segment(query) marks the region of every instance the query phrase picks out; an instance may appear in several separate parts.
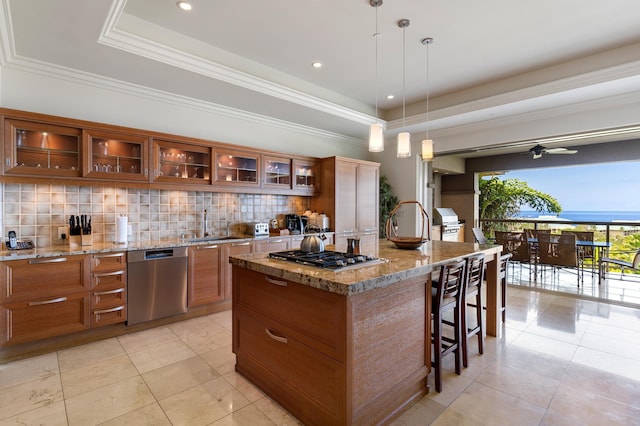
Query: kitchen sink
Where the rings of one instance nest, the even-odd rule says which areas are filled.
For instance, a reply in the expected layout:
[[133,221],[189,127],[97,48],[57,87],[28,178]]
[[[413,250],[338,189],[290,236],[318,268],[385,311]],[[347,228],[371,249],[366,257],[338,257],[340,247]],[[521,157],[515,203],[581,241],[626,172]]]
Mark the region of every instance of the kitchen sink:
[[209,237],[192,238],[185,240],[188,242],[206,242],[215,241],[230,240],[234,240],[246,238],[247,237],[231,236],[207,236]]

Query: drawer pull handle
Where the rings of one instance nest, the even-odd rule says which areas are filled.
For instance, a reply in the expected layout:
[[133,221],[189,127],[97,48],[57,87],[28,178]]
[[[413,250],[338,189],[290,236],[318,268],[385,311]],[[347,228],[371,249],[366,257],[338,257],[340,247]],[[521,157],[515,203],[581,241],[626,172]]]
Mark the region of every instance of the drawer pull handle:
[[277,240],[268,241],[267,244],[276,243],[280,243],[284,241],[281,239],[279,239]]
[[121,311],[124,309],[124,306],[120,306],[113,308],[109,309],[101,310],[94,311],[94,315],[97,315]]
[[67,300],[67,297],[62,297],[54,299],[44,301],[32,302],[29,303],[29,306],[38,306],[42,305],[58,303],[63,302]]
[[268,329],[265,329],[266,334],[271,338],[279,342],[286,344],[288,343],[288,339],[284,337],[278,336],[276,335],[267,328]]
[[125,273],[124,269],[120,271],[116,271],[108,273],[96,274],[97,277],[101,277],[112,276],[121,275]]
[[197,248],[199,249],[217,249],[218,247],[218,245],[209,245],[207,246],[201,246]]
[[278,280],[273,279],[267,276],[265,276],[265,278],[269,283],[280,286],[285,287],[288,285],[286,281]]
[[113,253],[111,254],[106,254],[96,255],[96,259],[108,258],[115,257],[122,257],[126,254],[122,253]]
[[241,243],[233,243],[230,245],[235,246],[246,246],[250,245],[250,242],[243,242]]
[[94,295],[99,296],[113,294],[122,293],[124,292],[124,288],[120,288],[114,290],[98,292],[94,292]]
[[64,257],[59,257],[61,258],[45,259],[33,259],[29,260],[28,264],[37,264],[56,263],[65,262],[68,260]]

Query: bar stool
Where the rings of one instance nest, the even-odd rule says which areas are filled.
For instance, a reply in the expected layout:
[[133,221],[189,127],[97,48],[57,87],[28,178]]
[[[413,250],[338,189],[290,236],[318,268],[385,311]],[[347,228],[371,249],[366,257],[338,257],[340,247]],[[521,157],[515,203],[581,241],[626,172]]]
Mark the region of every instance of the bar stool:
[[[438,279],[432,282],[432,306],[433,332],[432,336],[433,354],[432,364],[434,368],[436,392],[442,392],[442,358],[453,351],[455,355],[455,374],[461,374],[461,348],[462,330],[461,317],[466,277],[465,272],[466,262],[463,260],[442,265]],[[443,324],[453,328],[453,338],[443,336]],[[444,320],[443,315],[448,312],[453,312],[453,321]]]
[[502,314],[502,322],[506,322],[506,311],[507,289],[507,282],[508,268],[508,264],[512,256],[511,252],[502,255],[499,259],[499,278],[501,289],[501,305],[500,310]]
[[[484,263],[485,257],[483,253],[466,257],[466,285],[464,299],[462,306],[461,321],[463,333],[462,344],[462,361],[465,368],[468,366],[468,339],[476,335],[478,339],[478,349],[480,354],[483,354],[484,330],[482,316],[483,307],[482,302],[482,285],[484,278],[484,271],[485,267]],[[469,327],[467,323],[467,307],[471,307],[475,308],[476,318],[475,326]],[[474,303],[466,303],[469,297],[475,297]]]

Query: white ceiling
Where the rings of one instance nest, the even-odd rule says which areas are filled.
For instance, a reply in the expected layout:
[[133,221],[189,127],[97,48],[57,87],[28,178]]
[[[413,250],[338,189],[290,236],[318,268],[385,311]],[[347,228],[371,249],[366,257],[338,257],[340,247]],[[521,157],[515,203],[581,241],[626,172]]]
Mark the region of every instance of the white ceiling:
[[[375,118],[376,84],[375,37],[376,11],[367,0],[298,0],[265,2],[253,0],[192,0],[192,12],[179,10],[174,0],[0,0],[6,28],[0,32],[2,39],[2,65],[45,63],[211,103],[365,140],[369,125]],[[378,113],[388,127],[388,137],[403,128],[419,131],[425,130],[427,49],[420,41],[425,37],[435,38],[429,49],[430,129],[436,132],[498,119],[515,122],[533,113],[574,104],[619,99],[627,104],[631,93],[640,101],[640,2],[636,0],[542,0],[524,3],[511,0],[459,1],[435,0],[386,0],[378,10]],[[402,113],[403,61],[403,31],[395,24],[401,17],[412,20],[406,31],[405,120]],[[315,59],[323,63],[321,70],[310,67]],[[393,101],[386,100],[387,93],[396,95]]]

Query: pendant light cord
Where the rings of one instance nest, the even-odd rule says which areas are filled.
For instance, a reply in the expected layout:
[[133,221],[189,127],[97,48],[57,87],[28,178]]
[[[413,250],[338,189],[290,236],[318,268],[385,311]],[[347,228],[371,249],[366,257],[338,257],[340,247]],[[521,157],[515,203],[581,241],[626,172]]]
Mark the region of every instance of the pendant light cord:
[[379,88],[378,69],[378,40],[379,36],[378,25],[378,9],[379,5],[375,6],[376,20],[374,38],[375,36],[375,108],[376,124],[380,123],[379,122],[378,115],[378,92]]
[[403,96],[403,122],[402,126],[404,129],[405,125],[405,98],[406,76],[406,58],[405,60],[406,52],[406,26],[403,26],[403,82],[402,86]]

